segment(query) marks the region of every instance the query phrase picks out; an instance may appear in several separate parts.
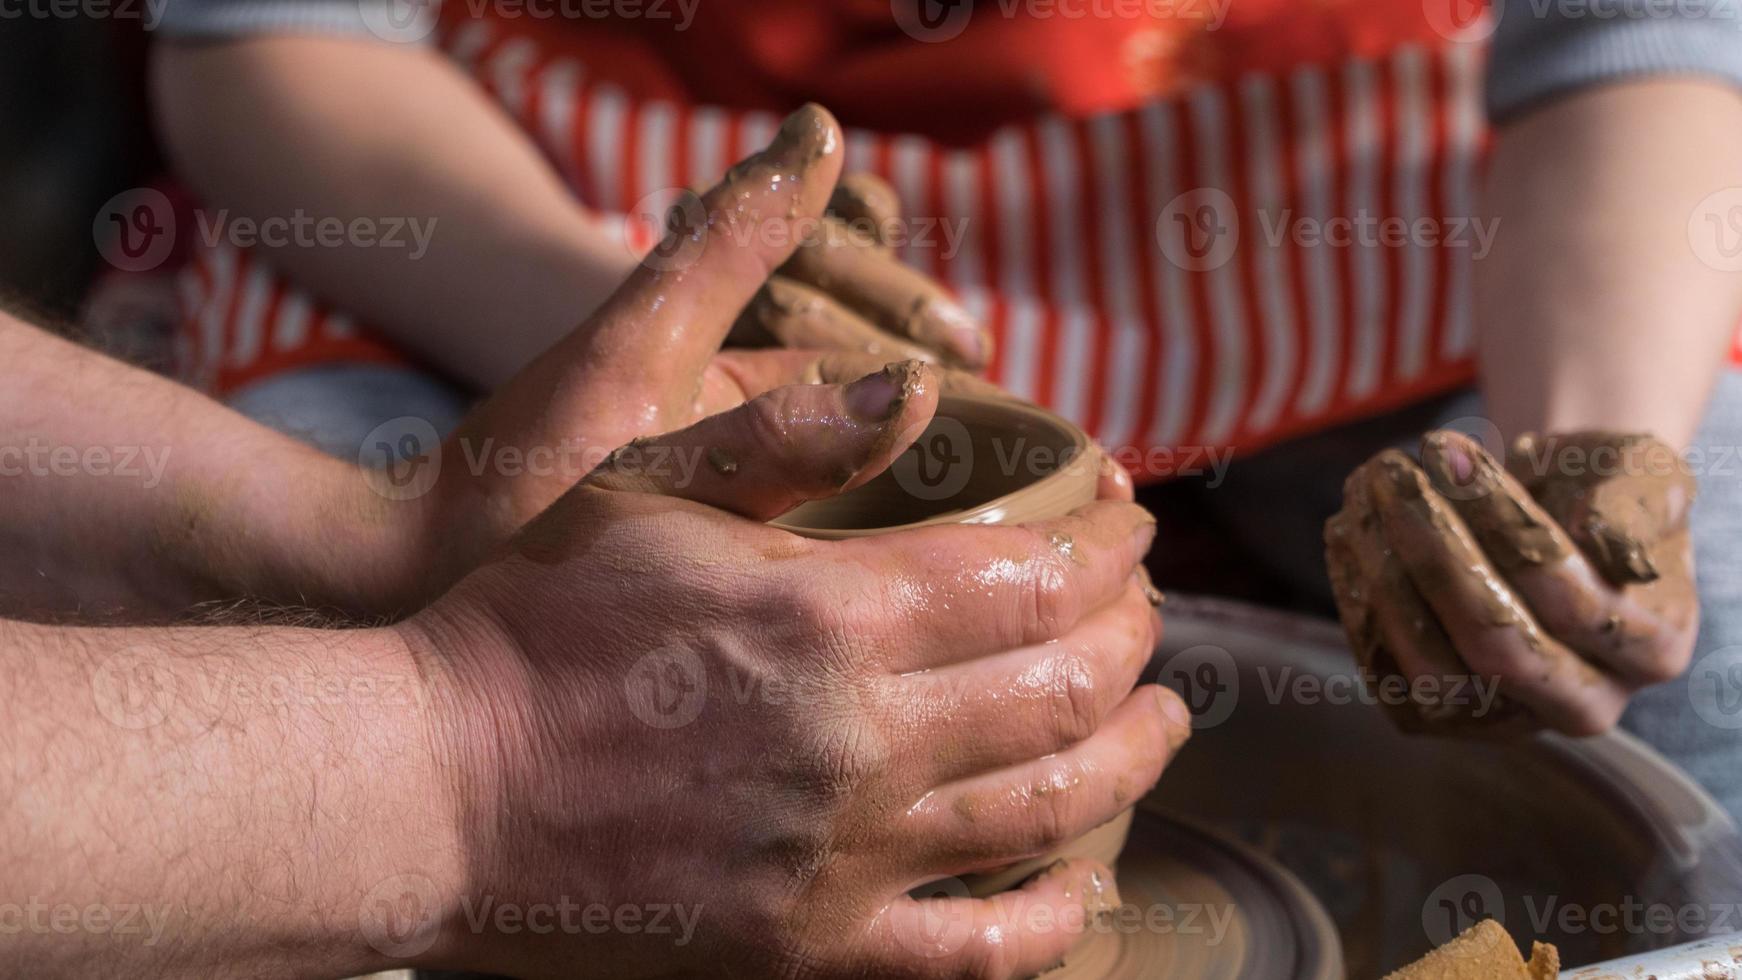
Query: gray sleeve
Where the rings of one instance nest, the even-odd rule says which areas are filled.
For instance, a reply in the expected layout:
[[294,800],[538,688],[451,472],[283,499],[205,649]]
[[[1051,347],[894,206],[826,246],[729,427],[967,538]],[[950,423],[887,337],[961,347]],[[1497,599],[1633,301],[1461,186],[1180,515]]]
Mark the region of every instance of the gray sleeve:
[[1490,118],[1498,122],[1537,103],[1587,86],[1630,76],[1651,75],[1704,76],[1742,86],[1742,0],[1492,0],[1498,17],[1487,74],[1486,97]]
[[306,34],[351,36],[403,43],[425,42],[433,30],[437,0],[157,0],[161,6],[153,31],[160,37],[176,39],[216,39],[278,34]]

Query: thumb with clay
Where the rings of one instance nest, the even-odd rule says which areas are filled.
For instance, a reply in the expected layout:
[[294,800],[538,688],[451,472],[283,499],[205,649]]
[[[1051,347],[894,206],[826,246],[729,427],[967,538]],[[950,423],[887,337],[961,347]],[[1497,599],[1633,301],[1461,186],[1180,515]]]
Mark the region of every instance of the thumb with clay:
[[583,483],[594,489],[660,494],[705,504],[758,521],[769,521],[806,502],[831,496],[859,486],[885,470],[922,432],[936,411],[940,384],[932,369],[917,361],[894,363],[847,384],[801,384],[772,389],[733,409],[709,417],[676,432],[634,441],[614,452]]

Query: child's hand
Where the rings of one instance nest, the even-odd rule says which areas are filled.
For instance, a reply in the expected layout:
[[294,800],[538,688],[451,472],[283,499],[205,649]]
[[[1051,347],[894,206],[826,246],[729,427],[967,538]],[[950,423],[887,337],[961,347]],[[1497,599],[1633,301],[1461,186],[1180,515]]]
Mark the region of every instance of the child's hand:
[[[1342,618],[1363,668],[1381,678],[1398,673],[1410,682],[1415,722],[1459,727],[1508,721],[1539,722],[1571,735],[1602,732],[1616,723],[1632,691],[1680,676],[1690,659],[1699,619],[1687,518],[1696,482],[1675,450],[1650,436],[1589,432],[1519,439],[1503,468],[1475,442],[1453,432],[1434,432],[1424,438],[1420,466],[1396,449],[1383,452],[1357,470],[1346,482],[1344,508],[1326,526],[1327,556]],[[1445,680],[1465,675],[1496,686],[1511,710],[1502,710],[1465,681]],[[1459,704],[1445,699],[1453,689],[1465,692]]]
[[949,238],[937,229],[903,218],[895,191],[873,174],[853,174],[842,179],[832,195],[827,216],[810,226],[802,247],[758,293],[734,326],[733,340],[747,344],[777,344],[791,348],[855,350],[891,359],[919,359],[973,371],[984,369],[991,356],[991,336],[938,282],[898,260],[894,250],[906,237],[918,247],[949,248]]

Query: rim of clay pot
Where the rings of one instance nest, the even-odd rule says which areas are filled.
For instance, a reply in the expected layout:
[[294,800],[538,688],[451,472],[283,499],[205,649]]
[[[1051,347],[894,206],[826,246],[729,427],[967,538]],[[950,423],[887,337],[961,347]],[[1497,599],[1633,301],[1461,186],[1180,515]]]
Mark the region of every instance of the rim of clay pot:
[[[971,395],[942,395],[932,423],[885,473],[843,495],[803,504],[769,524],[810,538],[845,539],[933,526],[960,524],[1010,524],[1066,513],[1093,499],[1098,475],[1092,442],[1082,428],[1045,409],[1012,399]],[[928,492],[919,480],[920,453],[974,446],[975,441],[1009,439],[1008,453],[1022,453],[1038,438],[1064,460],[1025,484],[981,500],[902,523],[857,527],[828,526],[815,518],[839,510],[838,502],[887,491],[890,480],[905,489],[920,510],[924,508]],[[968,459],[969,479],[975,466],[999,466],[1016,455],[999,459]]]

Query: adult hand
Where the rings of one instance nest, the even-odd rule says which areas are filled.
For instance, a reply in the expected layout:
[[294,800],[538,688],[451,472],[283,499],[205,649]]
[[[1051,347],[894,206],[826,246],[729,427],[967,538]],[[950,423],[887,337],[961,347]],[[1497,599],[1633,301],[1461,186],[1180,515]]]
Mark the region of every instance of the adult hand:
[[[409,610],[436,596],[600,463],[609,452],[635,439],[672,431],[784,384],[845,380],[881,366],[888,357],[867,368],[864,356],[786,350],[719,350],[735,319],[798,245],[801,228],[821,217],[839,175],[842,142],[838,125],[826,111],[813,104],[789,116],[767,149],[737,164],[717,187],[672,209],[670,233],[594,316],[522,371],[468,418],[436,453],[414,454],[368,476],[382,497],[411,504],[393,512],[411,546],[394,551],[383,572],[365,564],[374,581],[359,591],[370,611]],[[908,272],[882,250],[865,259],[845,259],[853,268],[893,267],[892,297]],[[931,306],[914,324],[940,322]],[[850,282],[881,290],[873,279],[856,276]],[[673,459],[647,459],[650,466],[673,465]],[[972,383],[957,377],[951,387]]]
[[[1326,525],[1327,557],[1342,618],[1364,668],[1382,675],[1400,672],[1411,684],[1417,721],[1455,727],[1543,724],[1567,734],[1595,734],[1613,726],[1633,691],[1680,676],[1691,656],[1699,619],[1688,520],[1696,483],[1675,449],[1650,436],[1592,432],[1521,438],[1511,449],[1504,469],[1474,441],[1453,432],[1434,432],[1423,440],[1420,466],[1398,450],[1383,452],[1357,470],[1345,484],[1345,508]],[[1508,705],[1446,700],[1446,691],[1470,689],[1453,678],[1471,674],[1496,685]]]
[[[850,384],[783,387],[687,429],[628,447],[529,524],[500,561],[482,567],[401,628],[430,666],[459,797],[463,871],[442,899],[444,927],[428,962],[529,976],[1020,976],[1051,966],[1083,935],[1085,919],[1117,903],[1107,868],[1070,860],[1015,891],[984,900],[909,898],[912,887],[1038,855],[1111,818],[1148,790],[1189,731],[1189,717],[1171,691],[1135,685],[1160,629],[1138,571],[1155,525],[1135,504],[1101,500],[1060,519],[1008,527],[942,526],[842,542],[803,539],[763,523],[799,503],[868,481],[911,443],[936,408],[934,371],[911,362]],[[481,908],[549,908],[628,910],[637,927],[511,934],[466,917]],[[636,464],[658,453],[708,460],[683,481]],[[656,907],[667,928],[646,929]]]
[[906,226],[895,190],[875,175],[860,173],[842,177],[831,198],[828,212],[789,261],[761,289],[735,325],[732,339],[745,344],[777,344],[792,348],[857,350],[891,359],[919,359],[971,371],[984,370],[991,357],[992,337],[938,282],[898,260],[894,248]]

